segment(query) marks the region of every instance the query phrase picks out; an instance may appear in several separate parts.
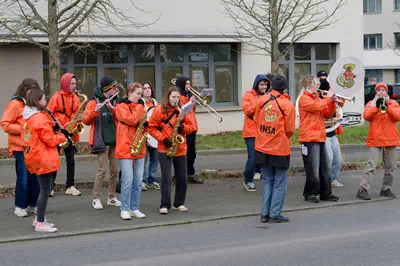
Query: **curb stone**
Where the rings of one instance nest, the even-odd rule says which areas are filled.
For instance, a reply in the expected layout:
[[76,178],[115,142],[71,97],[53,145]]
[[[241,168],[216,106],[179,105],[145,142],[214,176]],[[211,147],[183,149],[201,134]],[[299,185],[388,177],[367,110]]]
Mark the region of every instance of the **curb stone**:
[[[137,230],[158,227],[182,225],[187,224],[205,222],[237,218],[256,216],[261,214],[258,212],[244,212],[231,215],[210,216],[180,221],[172,221],[160,223],[152,223],[140,225],[120,226],[101,228],[71,232],[62,232],[46,235],[39,234],[37,235],[24,236],[0,239],[0,244],[7,243],[38,240],[45,239],[54,239],[64,237],[69,237],[94,234],[117,232],[131,230]],[[376,198],[368,201],[358,200],[352,200],[332,203],[312,204],[308,206],[303,206],[284,209],[283,212],[289,212],[327,208],[351,205],[360,204],[366,204],[374,202],[378,202],[392,200],[397,200],[399,199],[381,198]]]

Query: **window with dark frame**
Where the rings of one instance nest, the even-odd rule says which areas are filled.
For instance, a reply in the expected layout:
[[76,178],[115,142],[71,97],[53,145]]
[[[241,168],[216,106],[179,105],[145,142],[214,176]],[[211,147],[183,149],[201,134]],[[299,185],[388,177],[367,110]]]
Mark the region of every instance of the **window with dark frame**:
[[368,34],[364,35],[364,48],[365,50],[374,49],[381,49],[382,47],[382,34]]
[[363,12],[364,14],[373,13],[377,13],[382,12],[382,0],[364,0],[363,3]]

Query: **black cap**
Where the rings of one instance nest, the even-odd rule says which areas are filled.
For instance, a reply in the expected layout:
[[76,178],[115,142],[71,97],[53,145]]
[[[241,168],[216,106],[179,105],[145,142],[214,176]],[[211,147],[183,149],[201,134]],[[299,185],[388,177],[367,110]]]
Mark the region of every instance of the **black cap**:
[[102,88],[102,91],[105,92],[109,90],[117,85],[117,82],[110,76],[106,76],[102,78],[100,84]]
[[283,94],[285,89],[289,88],[288,87],[288,83],[287,79],[283,76],[279,75],[277,75],[273,77],[272,82],[272,89],[278,91]]
[[328,74],[327,72],[322,70],[323,71],[319,71],[317,74],[317,77],[326,76],[327,78]]

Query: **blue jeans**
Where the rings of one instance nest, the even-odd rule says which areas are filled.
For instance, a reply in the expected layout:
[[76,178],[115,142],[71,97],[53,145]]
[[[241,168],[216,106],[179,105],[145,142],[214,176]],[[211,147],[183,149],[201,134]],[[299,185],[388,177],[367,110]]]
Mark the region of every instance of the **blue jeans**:
[[[148,184],[152,183],[156,181],[157,170],[158,160],[158,153],[157,148],[154,148],[148,145],[147,146],[147,151],[145,159],[144,170],[144,177],[143,181]],[[147,173],[147,163],[149,159],[150,158],[148,170],[148,176]]]
[[25,209],[29,206],[32,207],[36,207],[40,189],[37,176],[34,174],[30,174],[27,169],[24,160],[24,155],[22,151],[14,151],[16,173],[17,179],[16,178],[15,197],[15,206],[19,208]]
[[287,185],[288,169],[286,168],[267,167],[263,166],[261,169],[263,185],[263,202],[261,214],[264,216],[276,217],[281,215],[284,203],[286,193],[287,189]]
[[341,154],[340,145],[338,140],[336,136],[332,136],[334,137],[327,137],[326,140],[325,145],[328,157],[328,163],[331,167],[331,171],[329,176],[330,180],[331,181],[336,180],[339,175],[339,174],[341,167]]
[[121,176],[121,211],[139,210],[139,205],[141,194],[141,185],[143,177],[144,167],[144,158],[134,160],[132,159],[120,159],[119,162],[122,175]]
[[253,182],[253,178],[255,173],[255,158],[254,160],[255,154],[255,138],[245,138],[245,141],[247,149],[248,156],[247,161],[245,167],[244,173],[243,174],[245,179],[244,180],[245,183],[252,182]]

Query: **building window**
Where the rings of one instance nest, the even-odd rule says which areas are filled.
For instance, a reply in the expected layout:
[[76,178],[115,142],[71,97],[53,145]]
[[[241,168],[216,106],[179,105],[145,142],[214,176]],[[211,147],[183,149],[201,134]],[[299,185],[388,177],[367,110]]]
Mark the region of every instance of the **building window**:
[[365,71],[365,85],[371,84],[375,84],[379,82],[383,81],[383,70],[381,69],[368,69],[366,70]]
[[394,0],[394,4],[395,8],[393,9],[397,10],[400,10],[400,0]]
[[364,49],[368,50],[369,49],[381,49],[382,47],[382,34],[366,34],[368,35],[364,35]]
[[382,12],[382,1],[380,0],[364,0],[363,5],[364,14],[365,13],[377,13]]
[[[321,70],[329,71],[335,61],[335,44],[318,44],[302,43],[300,44],[295,44],[289,51],[284,58],[281,59],[280,63],[280,67],[283,73],[289,80],[289,88],[292,99],[296,99],[300,90],[300,84],[304,76],[311,74],[315,76],[317,72]],[[288,45],[283,43],[279,45],[282,52]]]
[[394,33],[395,41],[395,47],[400,47],[400,32],[396,32],[398,33]]
[[[237,51],[236,44],[176,44],[172,43],[164,44],[93,44],[93,48],[77,50],[70,49],[65,51],[60,57],[61,61],[61,74],[68,72],[76,74],[78,84],[78,90],[89,96],[93,95],[93,91],[98,85],[103,76],[111,76],[126,88],[133,81],[142,83],[151,82],[156,89],[157,100],[161,101],[164,94],[172,85],[171,80],[180,76],[186,76],[191,79],[193,88],[199,91],[204,88],[214,88],[212,105],[237,104]],[[47,54],[43,52],[44,77],[46,93],[49,93],[48,84],[48,63]]]

